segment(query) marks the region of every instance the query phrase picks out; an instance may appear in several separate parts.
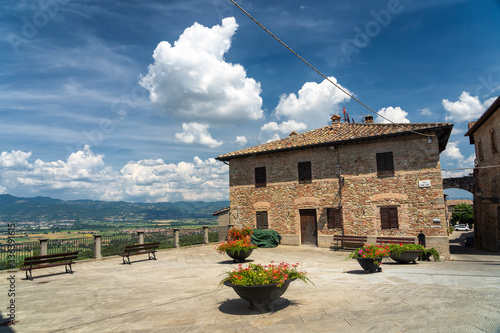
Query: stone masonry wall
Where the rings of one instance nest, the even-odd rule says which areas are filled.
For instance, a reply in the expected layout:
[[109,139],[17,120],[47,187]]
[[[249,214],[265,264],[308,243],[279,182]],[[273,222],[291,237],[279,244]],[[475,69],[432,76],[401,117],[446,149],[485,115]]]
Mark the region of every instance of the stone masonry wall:
[[[475,184],[475,191],[481,190],[482,194],[480,199],[476,194],[474,197],[474,215],[475,223],[474,227],[475,241],[476,248],[483,250],[494,252],[500,252],[500,204],[497,199],[500,198],[500,168],[480,168],[485,166],[496,166],[500,165],[500,111],[496,110],[474,133],[474,141],[476,154],[476,158],[479,168],[475,170],[474,180]],[[495,131],[495,140],[496,152],[493,148],[493,144],[491,140],[491,130]],[[478,150],[481,146],[481,152]]]
[[[342,233],[342,229],[328,229],[326,212],[327,208],[338,208],[342,202],[344,233],[350,235],[391,236],[415,236],[422,230],[426,236],[445,239],[447,235],[441,173],[440,169],[438,147],[436,138],[429,144],[426,137],[418,136],[404,136],[396,138],[331,147],[320,147],[233,159],[230,162],[230,189],[231,223],[236,225],[252,227],[256,227],[256,211],[268,211],[269,228],[277,231],[288,239],[300,239],[300,209],[317,209],[318,246],[329,246],[324,237]],[[395,177],[377,178],[376,153],[393,151],[395,171]],[[393,205],[398,207],[399,228],[395,230],[382,230],[380,220],[380,206]],[[297,162],[311,161],[312,171],[312,184],[298,184]],[[254,182],[254,168],[266,166],[267,178],[267,187],[256,188]],[[335,165],[339,162],[344,180],[341,196],[339,196],[339,180],[335,175]],[[420,180],[430,181],[431,187],[421,189],[418,185]],[[446,245],[441,246],[449,254]]]

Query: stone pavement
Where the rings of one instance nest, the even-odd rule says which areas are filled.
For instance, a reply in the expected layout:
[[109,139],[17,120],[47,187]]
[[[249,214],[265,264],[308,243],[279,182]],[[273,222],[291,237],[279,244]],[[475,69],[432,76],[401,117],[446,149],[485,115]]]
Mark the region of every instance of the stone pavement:
[[[364,274],[356,260],[344,260],[348,252],[312,247],[280,246],[276,248],[255,250],[250,258],[255,263],[281,262],[300,263],[299,268],[306,269],[314,285],[294,281],[283,296],[274,302],[274,311],[270,312],[257,308],[249,311],[248,303],[240,299],[231,288],[217,286],[223,272],[237,266],[225,255],[217,254],[213,245],[159,251],[157,261],[142,260],[146,255],[133,257],[132,265],[122,265],[120,256],[98,261],[77,262],[74,275],[63,273],[63,266],[34,271],[34,281],[25,280],[22,271],[15,272],[15,304],[16,326],[0,327],[1,332],[385,332],[500,332],[500,256],[468,250],[470,253],[452,254],[450,262],[422,262],[404,265],[385,259],[382,273]],[[9,300],[7,296],[9,272],[0,272],[0,315],[5,319]]]

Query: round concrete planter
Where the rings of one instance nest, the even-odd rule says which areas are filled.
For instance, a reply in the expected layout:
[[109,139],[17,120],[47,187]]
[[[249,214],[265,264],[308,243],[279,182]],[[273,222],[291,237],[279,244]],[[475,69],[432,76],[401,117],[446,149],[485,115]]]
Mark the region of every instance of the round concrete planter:
[[244,262],[246,258],[248,258],[251,254],[253,251],[253,249],[248,249],[250,250],[241,250],[240,252],[234,251],[226,251],[226,254],[233,259],[233,262]]
[[392,254],[391,253],[390,258],[399,263],[401,263],[406,264],[411,262],[415,264],[417,259],[422,252],[423,251],[407,251],[397,254]]
[[380,264],[383,258],[381,257],[376,259],[366,258],[356,258],[358,262],[365,272],[366,273],[382,272],[382,269],[380,266]]
[[224,282],[225,286],[232,287],[235,292],[243,299],[249,302],[249,309],[254,309],[255,304],[259,304],[263,306],[265,310],[270,311],[272,306],[272,302],[282,296],[287,289],[290,283],[296,280],[295,278],[286,280],[284,284],[280,288],[276,285],[272,284],[268,285],[244,286],[240,286],[232,284],[228,281]]

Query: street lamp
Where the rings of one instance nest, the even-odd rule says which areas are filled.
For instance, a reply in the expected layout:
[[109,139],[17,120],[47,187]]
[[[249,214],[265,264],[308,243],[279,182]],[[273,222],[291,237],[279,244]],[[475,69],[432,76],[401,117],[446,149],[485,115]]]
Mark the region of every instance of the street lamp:
[[335,171],[335,175],[339,178],[341,177],[341,167],[339,163],[337,161],[337,163],[334,167]]

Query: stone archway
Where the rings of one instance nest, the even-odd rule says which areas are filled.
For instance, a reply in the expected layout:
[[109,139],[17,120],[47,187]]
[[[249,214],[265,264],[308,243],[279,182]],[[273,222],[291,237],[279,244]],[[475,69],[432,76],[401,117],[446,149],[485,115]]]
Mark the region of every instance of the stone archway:
[[443,189],[457,188],[460,189],[473,193],[473,176],[466,176],[462,177],[448,178],[443,178]]

